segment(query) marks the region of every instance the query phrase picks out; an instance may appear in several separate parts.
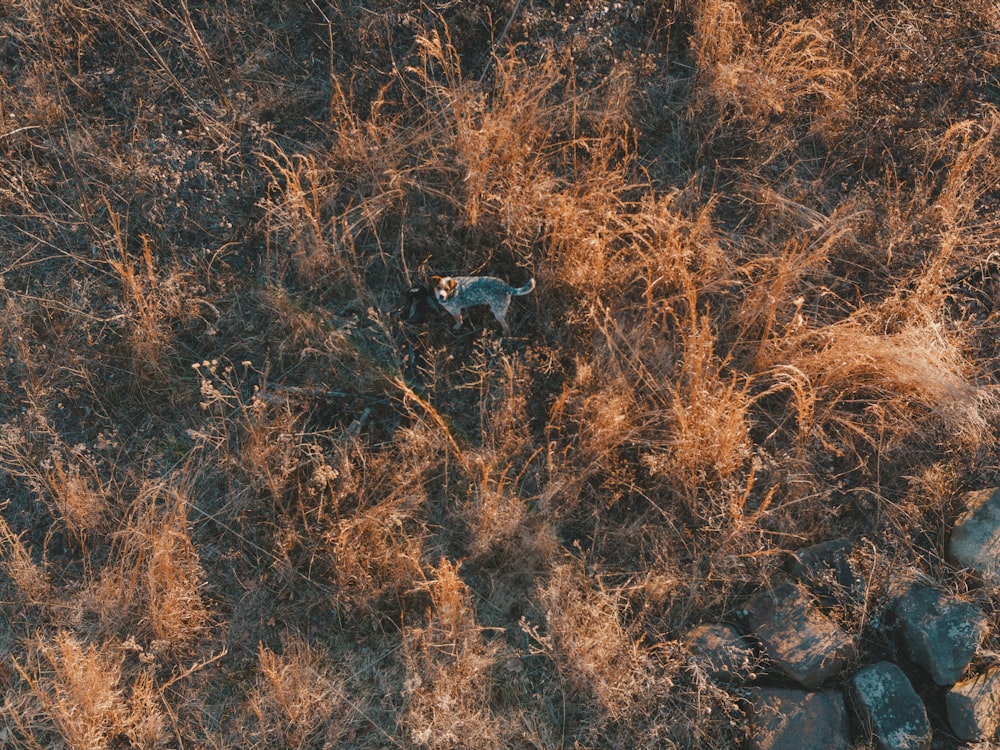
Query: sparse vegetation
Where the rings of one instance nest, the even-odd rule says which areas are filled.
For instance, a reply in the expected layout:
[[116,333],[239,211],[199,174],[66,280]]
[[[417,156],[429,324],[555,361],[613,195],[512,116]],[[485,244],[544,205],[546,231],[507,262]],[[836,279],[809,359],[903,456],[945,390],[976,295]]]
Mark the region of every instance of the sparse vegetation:
[[[862,540],[869,593],[862,610],[835,613],[871,656],[886,646],[869,632],[896,570],[942,571],[941,536],[960,490],[1000,484],[1000,310],[1000,13],[994,0],[660,0],[656,2],[217,2],[13,0],[0,6],[0,483],[0,691],[0,744],[31,748],[733,747],[745,737],[739,702],[690,663],[680,640],[689,624],[728,617],[782,566],[787,552],[839,535]],[[536,292],[513,302],[505,338],[483,314],[454,334],[447,316],[413,325],[401,311],[404,291],[437,272],[537,279]],[[1000,591],[972,591],[999,625]]]

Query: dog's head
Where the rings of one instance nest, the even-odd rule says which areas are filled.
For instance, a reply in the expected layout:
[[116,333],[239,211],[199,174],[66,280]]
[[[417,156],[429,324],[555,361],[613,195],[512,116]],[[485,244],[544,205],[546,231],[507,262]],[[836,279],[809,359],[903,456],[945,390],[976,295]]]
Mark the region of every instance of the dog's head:
[[458,283],[454,278],[448,277],[433,276],[431,280],[434,294],[437,299],[441,302],[448,300],[452,295],[457,287]]

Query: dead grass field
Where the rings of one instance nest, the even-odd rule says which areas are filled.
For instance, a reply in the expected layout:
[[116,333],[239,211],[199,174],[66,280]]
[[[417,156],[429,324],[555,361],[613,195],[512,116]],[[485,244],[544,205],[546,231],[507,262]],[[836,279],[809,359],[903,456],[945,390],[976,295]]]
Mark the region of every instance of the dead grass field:
[[[738,746],[746,730],[737,700],[691,667],[679,639],[688,625],[727,618],[800,547],[844,535],[859,545],[871,594],[863,607],[835,613],[870,658],[887,648],[873,632],[893,576],[911,569],[974,588],[941,559],[960,490],[1000,485],[997,450],[1000,397],[1000,11],[993,0],[660,0],[656,2],[145,0],[8,0],[0,6],[0,600],[0,744],[29,748],[689,748]],[[538,289],[513,303],[507,339],[484,313],[455,334],[446,315],[408,323],[403,291],[433,274],[491,273]],[[973,591],[1000,630],[1000,591]]]

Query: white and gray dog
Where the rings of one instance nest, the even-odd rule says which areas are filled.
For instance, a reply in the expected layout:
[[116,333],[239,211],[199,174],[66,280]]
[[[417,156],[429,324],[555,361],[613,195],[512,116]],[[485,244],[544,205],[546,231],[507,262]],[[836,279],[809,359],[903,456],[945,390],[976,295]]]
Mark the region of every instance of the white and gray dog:
[[512,297],[526,295],[533,291],[535,284],[533,277],[521,288],[515,288],[498,278],[490,276],[470,276],[448,277],[433,276],[432,282],[435,299],[456,321],[455,330],[462,326],[463,320],[462,312],[465,308],[481,305],[488,305],[495,318],[500,324],[506,336],[510,333],[506,315]]

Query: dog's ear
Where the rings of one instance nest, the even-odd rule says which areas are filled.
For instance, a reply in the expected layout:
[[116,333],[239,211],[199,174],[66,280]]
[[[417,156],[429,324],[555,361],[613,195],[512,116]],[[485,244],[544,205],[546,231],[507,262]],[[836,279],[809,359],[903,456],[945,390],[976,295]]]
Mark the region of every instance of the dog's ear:
[[458,283],[454,278],[448,278],[444,283],[447,290],[449,294],[453,292],[457,287]]
[[437,275],[431,277],[432,287],[433,288],[437,287],[439,286],[441,281],[442,281],[442,277],[440,276],[435,276]]

